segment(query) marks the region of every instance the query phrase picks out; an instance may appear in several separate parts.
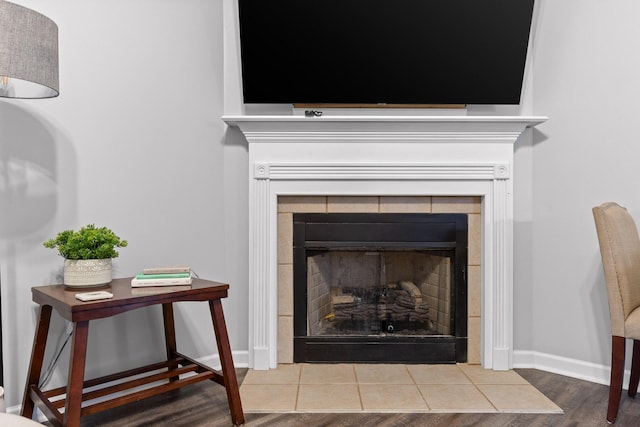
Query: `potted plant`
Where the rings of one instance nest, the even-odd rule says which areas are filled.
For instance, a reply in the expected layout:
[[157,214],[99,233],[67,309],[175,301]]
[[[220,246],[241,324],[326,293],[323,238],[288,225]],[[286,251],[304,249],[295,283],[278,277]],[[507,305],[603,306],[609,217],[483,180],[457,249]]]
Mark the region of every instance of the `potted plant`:
[[117,248],[127,246],[128,242],[123,240],[107,227],[96,227],[93,223],[76,230],[66,230],[61,232],[54,238],[48,240],[43,243],[45,247],[58,250],[59,254],[65,259],[64,268],[64,284],[69,287],[75,288],[100,286],[110,283],[112,279],[112,259],[119,256]]

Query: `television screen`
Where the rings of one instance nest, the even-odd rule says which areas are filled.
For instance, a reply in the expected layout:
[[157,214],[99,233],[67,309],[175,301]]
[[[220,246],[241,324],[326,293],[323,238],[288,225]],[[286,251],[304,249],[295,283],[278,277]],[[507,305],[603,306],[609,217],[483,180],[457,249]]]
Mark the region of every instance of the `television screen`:
[[239,11],[243,94],[245,103],[428,104],[518,104],[520,99],[534,0],[239,0]]

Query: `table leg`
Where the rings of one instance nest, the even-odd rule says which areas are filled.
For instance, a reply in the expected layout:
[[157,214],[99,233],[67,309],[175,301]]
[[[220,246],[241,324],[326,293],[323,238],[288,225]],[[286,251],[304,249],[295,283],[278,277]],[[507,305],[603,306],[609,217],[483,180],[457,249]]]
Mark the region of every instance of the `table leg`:
[[[177,349],[175,328],[174,315],[172,303],[166,303],[162,304],[165,337],[165,342],[167,358],[168,361],[174,359]],[[169,365],[170,370],[178,368],[178,363],[176,362]],[[169,381],[174,381],[178,380],[178,377],[172,377]]]
[[73,333],[69,370],[63,425],[67,427],[76,427],[80,426],[81,408],[87,344],[89,320],[80,322],[75,322],[73,326]]
[[28,418],[33,418],[34,403],[30,395],[31,386],[37,387],[40,379],[41,372],[48,334],[52,310],[52,306],[48,305],[44,305],[40,307],[39,320],[35,332],[30,363],[23,399],[21,415]]
[[224,384],[226,391],[233,424],[236,425],[245,424],[244,416],[240,398],[238,384],[232,357],[222,305],[219,299],[209,301],[210,310],[222,369]]

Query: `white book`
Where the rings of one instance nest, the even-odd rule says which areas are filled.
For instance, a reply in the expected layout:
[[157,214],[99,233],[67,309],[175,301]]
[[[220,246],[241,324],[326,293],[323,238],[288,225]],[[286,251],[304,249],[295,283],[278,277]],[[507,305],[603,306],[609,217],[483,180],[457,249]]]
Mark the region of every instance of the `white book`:
[[139,279],[133,278],[131,281],[131,286],[134,287],[162,286],[187,285],[192,284],[192,277],[185,278],[179,278],[157,279]]

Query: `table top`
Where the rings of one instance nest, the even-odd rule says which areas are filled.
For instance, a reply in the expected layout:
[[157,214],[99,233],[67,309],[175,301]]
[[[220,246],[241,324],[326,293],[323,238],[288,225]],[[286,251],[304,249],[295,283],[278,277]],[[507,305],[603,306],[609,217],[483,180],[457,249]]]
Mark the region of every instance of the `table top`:
[[[143,307],[152,305],[185,301],[209,301],[227,297],[229,285],[208,280],[194,278],[191,285],[178,285],[159,287],[131,287],[131,278],[119,278],[100,288],[72,289],[62,284],[32,287],[32,300],[41,305],[50,305],[64,318],[73,322],[89,320],[106,317]],[[76,293],[103,290],[113,293],[113,298],[100,300],[83,302],[75,298]]]

